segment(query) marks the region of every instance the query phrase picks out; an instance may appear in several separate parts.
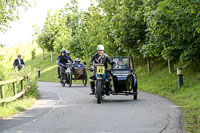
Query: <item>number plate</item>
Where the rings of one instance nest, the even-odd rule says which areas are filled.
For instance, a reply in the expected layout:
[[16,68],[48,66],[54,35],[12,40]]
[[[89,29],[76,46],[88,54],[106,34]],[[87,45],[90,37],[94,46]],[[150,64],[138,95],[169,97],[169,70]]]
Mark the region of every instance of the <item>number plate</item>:
[[97,74],[105,74],[105,66],[97,66]]

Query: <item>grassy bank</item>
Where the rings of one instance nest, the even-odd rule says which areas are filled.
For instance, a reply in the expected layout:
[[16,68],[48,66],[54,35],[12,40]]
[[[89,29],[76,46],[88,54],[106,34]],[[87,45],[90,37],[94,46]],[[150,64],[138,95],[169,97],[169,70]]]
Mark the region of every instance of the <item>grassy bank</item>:
[[180,106],[180,110],[181,109],[183,114],[183,118],[182,123],[183,121],[184,126],[187,131],[199,133],[200,131],[200,78],[200,72],[198,67],[195,67],[199,65],[200,64],[194,63],[184,64],[176,64],[174,68],[181,67],[179,66],[183,67],[184,71],[184,75],[183,76],[184,80],[184,84],[182,88],[178,92],[177,81],[177,76],[176,72],[169,74],[168,70],[167,65],[164,61],[156,63],[157,64],[152,67],[152,72],[148,73],[145,65],[137,67],[137,71],[136,72],[138,77],[138,81],[139,89],[145,91],[157,94],[165,97],[168,98],[173,101],[176,105]]

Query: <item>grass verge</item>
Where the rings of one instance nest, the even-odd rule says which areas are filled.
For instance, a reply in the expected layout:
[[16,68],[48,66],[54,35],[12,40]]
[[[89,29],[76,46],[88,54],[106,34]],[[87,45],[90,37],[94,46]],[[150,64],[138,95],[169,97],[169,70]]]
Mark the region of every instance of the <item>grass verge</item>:
[[160,62],[155,65],[152,70],[150,74],[146,71],[146,66],[142,66],[138,67],[136,73],[137,73],[139,89],[148,92],[157,94],[165,97],[169,99],[179,106],[182,111],[183,115],[183,119],[182,121],[184,125],[185,130],[188,131],[196,133],[200,133],[200,87],[199,70],[194,67],[198,65],[198,64],[191,63],[189,64],[183,65],[179,64],[175,65],[175,67],[182,66],[184,70],[184,74],[183,76],[184,80],[184,84],[182,88],[178,91],[177,80],[177,76],[175,71],[173,74],[169,74],[167,66],[167,64],[163,62]]
[[[29,88],[26,94],[26,98],[24,99],[20,98],[14,101],[8,103],[7,102],[5,106],[1,105],[0,106],[0,118],[7,118],[11,116],[27,109],[30,107],[31,107],[38,97],[39,94],[37,89],[35,77],[33,71],[32,73],[29,81],[25,81],[25,88],[29,87]],[[12,87],[11,89],[10,85],[7,85],[7,90],[6,97],[13,96]],[[18,92],[20,91],[19,89]]]

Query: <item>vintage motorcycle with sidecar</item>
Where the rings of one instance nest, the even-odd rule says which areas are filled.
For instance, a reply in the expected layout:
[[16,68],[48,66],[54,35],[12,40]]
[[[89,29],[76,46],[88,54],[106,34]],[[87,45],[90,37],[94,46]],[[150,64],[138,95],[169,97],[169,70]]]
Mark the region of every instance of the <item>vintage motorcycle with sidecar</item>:
[[[61,80],[61,85],[64,87],[67,83],[70,88],[72,85],[72,80],[81,80],[83,81],[83,85],[86,86],[87,84],[87,72],[85,71],[85,67],[80,68],[78,67],[74,67],[72,63],[67,63],[64,65],[65,64],[61,64],[61,67],[64,67],[64,71],[65,70],[63,74],[61,72],[61,76],[62,74],[63,76]],[[85,61],[84,64],[85,65],[86,65]]]
[[106,71],[107,71],[111,74],[111,78],[112,84],[109,89],[109,94],[116,95],[132,95],[134,100],[137,100],[137,93],[138,95],[137,88],[137,79],[136,75],[130,66],[130,57],[113,57],[112,59],[115,63],[112,67],[111,69],[105,69],[105,68],[104,64],[95,64],[96,76],[96,87],[95,96],[97,99],[97,103],[99,104],[101,103],[106,91],[105,79],[106,75]]

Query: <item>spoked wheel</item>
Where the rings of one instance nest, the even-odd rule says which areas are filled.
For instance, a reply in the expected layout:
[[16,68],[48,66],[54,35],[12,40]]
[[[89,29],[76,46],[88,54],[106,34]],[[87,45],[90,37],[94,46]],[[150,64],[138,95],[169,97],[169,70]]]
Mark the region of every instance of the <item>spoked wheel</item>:
[[99,81],[97,80],[96,94],[97,98],[97,103],[100,104],[101,104],[102,100],[102,81],[100,79]]

